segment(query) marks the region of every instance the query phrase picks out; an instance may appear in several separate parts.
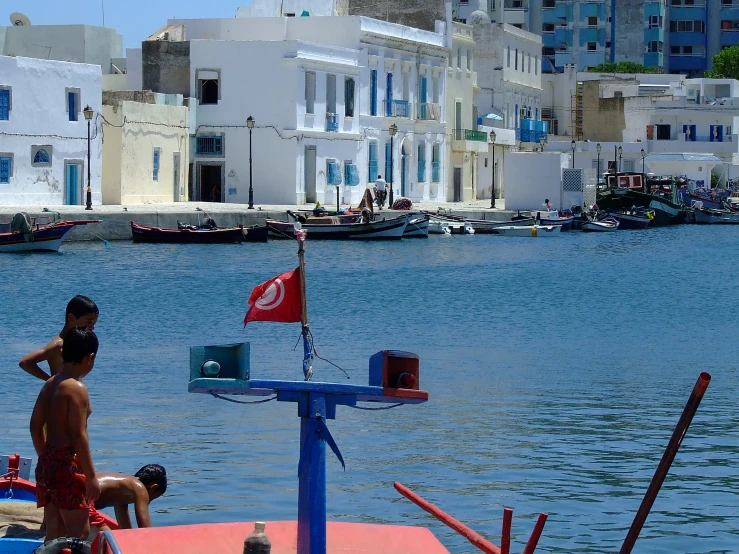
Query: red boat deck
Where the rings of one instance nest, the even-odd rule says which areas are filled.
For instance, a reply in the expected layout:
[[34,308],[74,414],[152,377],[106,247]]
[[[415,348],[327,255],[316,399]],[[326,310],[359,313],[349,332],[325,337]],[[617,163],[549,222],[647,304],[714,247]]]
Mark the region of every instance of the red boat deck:
[[[179,554],[242,554],[246,537],[254,530],[254,522],[241,522],[237,523],[207,524],[111,531],[119,550],[114,550],[109,543],[105,551],[109,554],[169,554],[175,552]],[[427,528],[338,522],[327,522],[327,554],[449,554],[449,552]],[[266,523],[266,532],[272,544],[271,554],[297,554],[297,521],[275,521]]]

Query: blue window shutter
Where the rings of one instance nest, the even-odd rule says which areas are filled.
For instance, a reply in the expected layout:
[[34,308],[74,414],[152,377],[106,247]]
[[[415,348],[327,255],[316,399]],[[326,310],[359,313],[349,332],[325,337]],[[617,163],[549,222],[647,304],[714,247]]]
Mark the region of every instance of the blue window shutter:
[[393,91],[393,76],[392,72],[387,74],[386,91],[386,116],[391,116],[393,112],[392,113]]
[[377,70],[371,70],[370,81],[370,88],[371,86],[370,95],[370,115],[377,116],[377,87],[378,83],[377,78]]
[[68,92],[68,101],[69,121],[77,121],[76,97],[76,94],[73,92]]
[[0,120],[9,120],[10,102],[10,91],[5,89],[0,91]]
[[427,78],[421,76],[420,81],[419,103],[425,104],[427,101]]
[[391,179],[391,144],[388,142],[386,142],[385,147],[385,180],[389,182]]
[[159,154],[160,156],[159,150],[154,150],[153,157],[153,179],[154,181],[158,181],[159,166]]
[[0,184],[9,184],[10,180],[11,168],[11,157],[0,157]]

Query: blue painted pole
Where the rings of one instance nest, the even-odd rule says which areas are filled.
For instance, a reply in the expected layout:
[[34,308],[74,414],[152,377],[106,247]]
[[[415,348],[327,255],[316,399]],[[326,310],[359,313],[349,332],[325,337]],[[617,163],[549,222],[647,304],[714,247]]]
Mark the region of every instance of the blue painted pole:
[[322,393],[304,393],[304,401],[299,403],[299,413],[301,417],[301,432],[300,443],[302,464],[300,468],[299,479],[297,554],[325,554],[327,549],[326,542],[326,468],[325,443],[321,434],[326,422],[326,395]]

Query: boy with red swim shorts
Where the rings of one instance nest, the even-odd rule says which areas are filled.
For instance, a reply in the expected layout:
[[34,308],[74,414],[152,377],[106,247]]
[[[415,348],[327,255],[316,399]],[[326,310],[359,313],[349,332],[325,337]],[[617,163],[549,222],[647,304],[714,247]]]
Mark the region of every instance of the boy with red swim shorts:
[[93,331],[82,327],[74,327],[66,333],[61,351],[63,362],[62,370],[46,381],[41,390],[33,410],[30,425],[32,440],[39,458],[36,469],[37,505],[44,508],[47,541],[62,537],[75,537],[85,540],[89,534],[89,504],[100,496],[99,486],[91,456],[87,431],[87,420],[91,412],[88,391],[81,379],[93,369],[95,356],[98,349],[98,339]]

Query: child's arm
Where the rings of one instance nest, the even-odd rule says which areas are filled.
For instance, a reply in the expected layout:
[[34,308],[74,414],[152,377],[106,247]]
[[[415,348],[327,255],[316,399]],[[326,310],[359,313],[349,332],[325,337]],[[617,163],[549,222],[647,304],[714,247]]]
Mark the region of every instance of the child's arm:
[[45,384],[40,393],[34,406],[30,422],[30,429],[33,445],[39,457],[46,446],[46,435],[44,429],[46,421],[46,416],[44,408],[46,395],[48,388]]
[[120,529],[131,529],[132,525],[129,512],[129,508],[127,504],[125,505],[117,505],[113,508],[115,513],[117,522]]
[[89,408],[89,397],[87,389],[82,382],[74,382],[70,388],[69,401],[69,414],[68,429],[72,445],[77,455],[84,474],[86,478],[87,495],[93,500],[97,500],[100,495],[99,486],[94,467],[90,450],[87,429],[87,420]]
[[34,351],[25,356],[19,363],[19,367],[31,375],[45,381],[52,377],[44,371],[38,364],[49,359],[50,353],[58,347],[58,346],[54,340],[43,348]]

